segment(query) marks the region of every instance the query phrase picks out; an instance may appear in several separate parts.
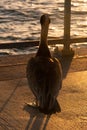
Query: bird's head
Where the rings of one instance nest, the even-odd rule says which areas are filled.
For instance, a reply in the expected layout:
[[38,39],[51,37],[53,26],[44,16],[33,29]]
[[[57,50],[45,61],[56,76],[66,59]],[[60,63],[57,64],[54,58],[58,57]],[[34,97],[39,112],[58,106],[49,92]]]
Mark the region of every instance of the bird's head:
[[50,19],[48,14],[45,14],[41,16],[40,21],[40,22],[42,26],[45,25],[49,25],[50,23]]

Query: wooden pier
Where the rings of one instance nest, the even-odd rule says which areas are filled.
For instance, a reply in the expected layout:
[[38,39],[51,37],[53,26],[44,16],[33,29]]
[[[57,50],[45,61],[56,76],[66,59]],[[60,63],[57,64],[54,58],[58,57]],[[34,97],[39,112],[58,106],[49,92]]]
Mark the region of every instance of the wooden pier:
[[[72,43],[76,43],[87,42],[87,37],[83,38],[71,38],[70,33],[71,10],[71,0],[65,0],[64,11],[64,38],[62,39],[58,38],[54,38],[48,39],[48,41],[49,45],[62,44],[64,45],[63,51],[61,51],[65,54],[61,55],[60,55],[56,52],[53,53],[54,56],[60,60],[62,66],[63,72],[63,86],[58,98],[62,111],[58,113],[51,115],[45,115],[41,113],[40,113],[38,109],[33,109],[27,106],[26,103],[33,101],[34,99],[33,95],[29,89],[26,77],[26,66],[28,61],[31,57],[35,55],[36,54],[10,55],[0,56],[0,130],[52,130],[86,130],[87,128],[87,50],[83,49],[75,50],[71,50],[70,46]],[[39,41],[21,41],[23,42],[5,43],[0,43],[0,49],[20,48],[30,47],[39,45]],[[74,56],[70,54],[74,52]]]
[[40,113],[38,109],[34,109],[27,106],[26,103],[33,101],[34,99],[33,95],[29,89],[26,77],[26,66],[28,59],[32,56],[28,55],[21,55],[17,56],[8,56],[0,57],[0,130],[49,130],[53,129],[54,130],[74,130],[72,129],[79,130],[86,130],[87,128],[87,59],[86,57],[76,58],[67,57],[67,60],[63,57],[62,61],[61,61],[63,69],[63,86],[58,98],[62,111],[58,113],[51,115],[45,115],[41,113]]

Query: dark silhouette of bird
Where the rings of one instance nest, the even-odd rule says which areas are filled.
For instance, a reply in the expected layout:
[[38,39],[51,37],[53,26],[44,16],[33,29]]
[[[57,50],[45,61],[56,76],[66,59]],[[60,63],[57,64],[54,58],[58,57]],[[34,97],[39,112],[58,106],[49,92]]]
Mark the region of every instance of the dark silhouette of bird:
[[48,34],[48,30],[50,22],[50,19],[48,14],[43,14],[45,15],[42,15],[40,20],[41,26],[41,37],[39,47],[37,52],[35,56],[36,57],[33,57],[28,61],[26,73],[27,73],[27,77],[29,86],[36,99],[36,104],[41,112],[42,112],[46,114],[53,113],[61,111],[60,105],[59,104],[57,100],[57,97],[62,86],[62,71],[60,63],[58,59],[52,57],[48,47],[47,38]]

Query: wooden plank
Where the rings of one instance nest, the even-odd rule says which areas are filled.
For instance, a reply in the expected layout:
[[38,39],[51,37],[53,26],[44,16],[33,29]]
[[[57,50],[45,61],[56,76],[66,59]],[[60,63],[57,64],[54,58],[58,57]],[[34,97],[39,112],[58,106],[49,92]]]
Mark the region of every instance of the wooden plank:
[[[5,49],[18,48],[22,48],[29,47],[38,46],[39,45],[39,41],[24,41],[26,42],[21,42],[7,43],[0,43],[0,49]],[[50,45],[61,44],[65,44],[66,40],[65,38],[65,40],[63,39],[58,38],[54,37],[56,38],[52,40],[48,40],[48,44]],[[68,42],[73,43],[78,43],[87,42],[87,37],[81,37],[79,38],[74,38],[70,39],[70,41]]]
[[0,67],[0,81],[6,80],[17,79],[21,78],[26,77],[26,64],[22,65],[18,65],[14,66],[15,65],[8,66]]
[[5,56],[1,56],[0,59],[0,67],[3,67],[6,66],[4,67],[9,66],[10,68],[11,65],[15,65],[14,66],[26,64],[29,59],[35,55],[34,53],[32,54],[25,55],[27,54],[21,55],[15,55]]
[[64,7],[64,40],[65,38],[64,46],[64,50],[67,50],[65,51],[70,50],[70,28],[71,14],[71,0],[67,0],[69,1],[65,0]]
[[67,39],[65,40],[70,39],[70,28],[71,14],[71,0],[67,0],[69,1],[65,0],[64,7],[64,39]]
[[[29,59],[35,55],[35,54],[31,55],[26,55],[10,56],[6,56],[0,57],[0,81],[5,80],[16,79],[26,77],[26,66]],[[72,59],[72,62],[71,60],[69,64],[68,62],[69,61],[65,62],[66,60],[62,61],[62,65],[64,72],[65,70],[68,72],[78,71],[87,70],[87,58],[83,58],[85,57],[77,59]],[[66,69],[67,67],[67,70]]]
[[83,38],[82,37],[80,38],[74,38],[70,39],[70,43],[78,43],[87,42],[87,37]]
[[39,45],[39,41],[22,41],[20,42],[7,43],[0,43],[0,49],[9,48],[22,48],[35,46]]
[[[39,41],[21,41],[21,42],[7,43],[0,43],[0,49],[5,49],[8,48],[6,49],[15,48],[23,48],[28,47],[39,46]],[[59,44],[63,44],[64,42],[64,40],[59,38],[55,38],[55,39],[48,40],[48,44],[50,45]]]
[[0,57],[0,81],[14,79],[23,78],[21,77],[26,77],[26,66],[29,59],[35,55],[35,54],[30,55],[32,54],[28,55],[20,55],[10,56],[6,56]]

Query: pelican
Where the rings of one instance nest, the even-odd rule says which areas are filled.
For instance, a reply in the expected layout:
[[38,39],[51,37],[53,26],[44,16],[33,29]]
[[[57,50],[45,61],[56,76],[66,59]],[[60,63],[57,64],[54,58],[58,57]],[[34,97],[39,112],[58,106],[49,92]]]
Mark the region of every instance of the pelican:
[[59,104],[57,100],[57,97],[62,86],[62,72],[61,65],[58,59],[52,57],[49,49],[48,46],[47,38],[48,34],[48,30],[50,22],[50,19],[48,14],[43,14],[40,19],[41,27],[41,36],[38,50],[34,58],[33,56],[28,62],[26,71],[27,75],[28,83],[30,88],[36,99],[36,104],[41,112],[45,113],[46,114],[53,113],[61,111],[60,105]]

